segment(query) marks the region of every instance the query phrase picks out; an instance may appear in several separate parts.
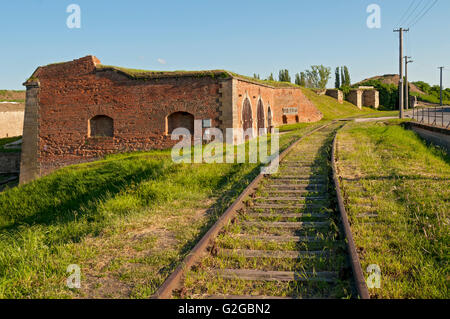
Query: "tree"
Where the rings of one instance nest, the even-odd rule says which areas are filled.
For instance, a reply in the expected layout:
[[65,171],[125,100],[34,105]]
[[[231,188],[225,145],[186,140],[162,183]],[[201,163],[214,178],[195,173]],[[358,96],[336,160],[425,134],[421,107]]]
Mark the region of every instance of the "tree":
[[341,87],[339,67],[337,67],[335,71],[335,88],[338,89]]
[[314,88],[325,89],[328,82],[331,76],[331,68],[323,66],[324,65],[313,65],[310,70],[306,70],[306,86],[312,88]]
[[271,73],[267,80],[270,81],[275,81],[273,75],[273,73]]
[[306,84],[306,76],[305,72],[301,72],[300,75],[300,83],[299,85],[304,87],[308,86]]
[[291,82],[291,78],[289,74],[289,71],[286,69],[282,70],[280,70],[279,73],[279,81],[282,82]]
[[351,86],[351,81],[349,71],[347,66],[344,66],[344,71],[345,81],[344,85],[349,86]]
[[258,79],[259,80],[260,79],[260,75],[259,74],[255,74],[255,72],[253,76],[254,79]]
[[340,68],[341,78],[341,87],[345,85],[345,77],[343,67]]
[[427,94],[431,93],[430,92],[431,86],[427,83],[422,81],[419,81],[415,82],[411,82],[416,86],[423,92]]
[[300,85],[301,81],[300,75],[301,74],[297,73],[295,75],[295,83],[296,85]]

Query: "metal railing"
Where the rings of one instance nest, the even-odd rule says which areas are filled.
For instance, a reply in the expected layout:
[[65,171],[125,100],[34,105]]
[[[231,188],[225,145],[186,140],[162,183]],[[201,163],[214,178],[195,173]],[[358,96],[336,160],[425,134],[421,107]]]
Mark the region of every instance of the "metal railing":
[[450,106],[431,106],[429,107],[413,107],[413,119],[417,120],[418,122],[430,125],[444,127],[448,129],[450,126]]

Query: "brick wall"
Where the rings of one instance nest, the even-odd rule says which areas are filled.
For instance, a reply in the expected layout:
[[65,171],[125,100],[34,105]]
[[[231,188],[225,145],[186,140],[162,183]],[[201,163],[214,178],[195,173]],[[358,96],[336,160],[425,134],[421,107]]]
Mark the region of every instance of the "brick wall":
[[[263,101],[266,128],[268,105],[272,110],[274,127],[282,124],[283,108],[292,107],[298,108],[298,113],[287,115],[287,123],[318,121],[323,116],[314,105],[307,99],[300,89],[289,88],[279,89],[232,77],[197,76],[189,74],[163,77],[152,77],[144,79],[136,79],[117,70],[97,68],[99,60],[91,55],[71,62],[54,64],[38,68],[26,83],[27,91],[21,171],[21,184],[38,176],[44,175],[59,167],[71,164],[94,160],[109,153],[168,148],[178,142],[171,140],[168,133],[170,121],[176,124],[187,126],[186,117],[180,116],[168,119],[168,116],[176,112],[190,113],[196,120],[211,119],[211,126],[221,128],[242,127],[241,115],[243,100],[247,95],[251,102],[254,128],[256,131],[257,105],[259,98]],[[108,124],[107,117],[112,119],[112,128],[96,127],[91,128],[90,125],[101,125],[90,121],[97,116],[102,116],[103,124]],[[102,129],[102,136],[90,136],[91,132]],[[108,137],[110,128],[114,133]]]
[[[27,86],[27,111],[25,117],[25,127],[23,165],[34,173],[23,173],[23,181],[33,179],[33,174],[42,175],[62,166],[92,160],[108,153],[167,148],[175,143],[167,133],[167,116],[175,112],[187,112],[193,114],[196,119],[212,119],[212,126],[219,126],[219,96],[220,80],[209,77],[190,78],[186,77],[145,80],[134,80],[111,70],[99,72],[95,72],[95,64],[99,61],[94,57],[87,57],[75,61],[38,68],[33,77],[39,79],[39,88]],[[89,120],[96,115],[106,115],[114,120],[114,137],[88,137]],[[40,163],[31,165],[30,161]],[[34,100],[39,102],[34,106]]]
[[[253,121],[253,127],[256,135],[257,123],[257,109],[258,101],[261,100],[264,108],[264,117],[265,127],[268,128],[268,109],[270,105],[272,116],[272,125],[275,127],[285,124],[292,124],[298,122],[311,122],[318,121],[324,116],[311,101],[306,98],[301,89],[295,88],[274,88],[269,86],[261,85],[241,79],[233,79],[236,83],[235,88],[236,92],[234,95],[233,107],[236,115],[234,123],[234,127],[242,128],[243,119],[242,118],[242,110],[244,101],[247,97],[251,102]],[[283,123],[283,110],[288,108],[297,108],[298,113],[292,114],[285,114],[287,123]]]

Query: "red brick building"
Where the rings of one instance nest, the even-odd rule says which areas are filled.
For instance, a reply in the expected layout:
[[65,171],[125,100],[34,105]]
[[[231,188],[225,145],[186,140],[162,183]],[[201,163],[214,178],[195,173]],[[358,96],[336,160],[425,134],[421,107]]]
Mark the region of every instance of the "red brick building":
[[[38,68],[24,84],[27,88],[23,146],[21,166],[21,182],[26,182],[62,166],[96,159],[107,153],[167,148],[173,145],[170,134],[174,128],[184,127],[193,132],[194,120],[202,120],[207,126],[221,128],[252,128],[256,136],[258,128],[267,128],[289,123],[319,121],[322,115],[312,102],[307,99],[300,89],[293,86],[274,87],[263,82],[240,76],[224,70],[185,72],[162,72],[135,70],[101,65],[99,60],[92,55],[69,62],[53,64]],[[233,140],[238,143],[243,139],[236,133]]]

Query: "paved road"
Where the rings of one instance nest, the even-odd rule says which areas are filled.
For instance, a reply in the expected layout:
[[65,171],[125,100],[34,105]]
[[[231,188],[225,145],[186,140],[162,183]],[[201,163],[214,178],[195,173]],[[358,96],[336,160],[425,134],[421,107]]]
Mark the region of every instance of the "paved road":
[[[437,125],[440,126],[442,125],[442,116],[443,118],[444,127],[447,127],[450,122],[450,107],[444,107],[444,108],[443,112],[439,106],[437,109],[433,108],[429,108],[418,110],[415,114],[414,118],[420,122],[421,122],[423,118],[423,123],[428,124],[428,123],[432,125],[436,118]],[[409,117],[413,117],[413,112],[412,110],[408,110],[405,114]]]

